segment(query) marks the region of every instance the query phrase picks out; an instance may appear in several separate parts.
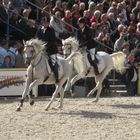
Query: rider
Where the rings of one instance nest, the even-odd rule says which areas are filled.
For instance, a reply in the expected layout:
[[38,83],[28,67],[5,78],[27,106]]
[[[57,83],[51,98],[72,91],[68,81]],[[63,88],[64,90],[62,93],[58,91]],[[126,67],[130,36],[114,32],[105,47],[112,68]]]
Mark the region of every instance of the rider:
[[80,44],[80,48],[82,48],[86,47],[88,52],[89,52],[89,60],[91,64],[94,68],[95,70],[95,74],[98,75],[99,73],[97,65],[96,57],[95,56],[96,54],[95,45],[96,47],[95,42],[92,37],[93,37],[92,34],[92,29],[91,29],[86,25],[85,20],[82,16],[81,19],[80,17],[78,21],[79,25],[79,28],[77,36],[77,38]]
[[50,18],[46,17],[43,17],[42,20],[42,27],[40,28],[39,29],[36,34],[36,36],[37,38],[42,40],[46,42],[47,43],[46,46],[46,51],[47,53],[50,57],[50,66],[55,75],[56,80],[57,84],[59,82],[58,77],[58,70],[57,59],[57,55],[58,51],[56,43],[56,38],[54,29],[51,27],[50,26]]

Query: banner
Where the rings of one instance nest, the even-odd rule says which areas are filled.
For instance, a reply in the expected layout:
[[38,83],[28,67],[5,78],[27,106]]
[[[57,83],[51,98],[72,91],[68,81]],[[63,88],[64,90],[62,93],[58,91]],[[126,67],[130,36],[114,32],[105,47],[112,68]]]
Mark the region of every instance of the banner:
[[18,68],[20,69],[15,68],[13,69],[0,69],[0,96],[19,96],[19,95],[21,96],[25,87],[26,73],[26,69],[24,68],[25,69]]

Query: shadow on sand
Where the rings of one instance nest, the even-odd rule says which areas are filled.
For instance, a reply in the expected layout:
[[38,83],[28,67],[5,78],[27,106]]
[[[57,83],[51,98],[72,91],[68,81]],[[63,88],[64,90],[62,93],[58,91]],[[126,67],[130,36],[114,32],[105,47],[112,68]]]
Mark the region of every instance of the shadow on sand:
[[136,109],[140,109],[140,105],[130,104],[118,104],[116,105],[110,105],[113,107],[121,108],[126,109],[130,109],[131,108]]

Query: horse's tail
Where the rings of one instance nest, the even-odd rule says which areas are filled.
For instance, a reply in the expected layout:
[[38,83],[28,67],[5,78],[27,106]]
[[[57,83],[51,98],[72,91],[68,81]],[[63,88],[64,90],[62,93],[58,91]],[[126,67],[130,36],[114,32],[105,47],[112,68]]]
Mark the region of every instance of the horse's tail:
[[117,72],[122,73],[125,71],[125,61],[126,57],[124,53],[120,51],[115,53],[114,53],[109,56],[111,56],[113,60],[113,64],[114,68]]

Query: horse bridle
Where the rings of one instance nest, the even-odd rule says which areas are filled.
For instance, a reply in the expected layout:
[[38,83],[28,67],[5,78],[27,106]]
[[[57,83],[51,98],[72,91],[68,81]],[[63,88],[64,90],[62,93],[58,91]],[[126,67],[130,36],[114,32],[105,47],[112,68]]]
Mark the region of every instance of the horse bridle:
[[[31,62],[30,63],[32,66],[33,67],[37,66],[40,62],[42,58],[42,54],[41,57],[37,63],[35,65],[34,62],[31,61],[36,59],[35,58],[41,53],[39,52],[43,52],[42,51],[41,49],[38,53],[31,57],[30,56]],[[36,52],[33,46],[27,46],[33,48],[33,51]]]
[[[66,47],[68,48],[67,49],[67,51],[71,52],[69,54],[65,54],[67,55],[71,54],[72,50],[72,45],[68,43],[62,46]],[[69,47],[66,46],[71,46]]]

